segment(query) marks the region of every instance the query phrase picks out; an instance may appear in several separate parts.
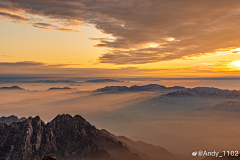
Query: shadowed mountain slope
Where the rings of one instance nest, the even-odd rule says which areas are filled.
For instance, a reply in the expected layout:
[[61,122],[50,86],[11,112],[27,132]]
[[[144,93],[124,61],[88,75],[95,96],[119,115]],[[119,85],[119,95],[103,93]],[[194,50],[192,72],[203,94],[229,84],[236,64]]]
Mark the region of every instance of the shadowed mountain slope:
[[225,102],[217,105],[212,109],[215,110],[225,111],[236,112],[240,112],[240,102],[228,101]]
[[117,139],[122,142],[123,142],[123,145],[126,145],[132,152],[137,153],[141,156],[142,152],[144,155],[142,155],[143,156],[149,156],[148,159],[157,160],[177,160],[177,158],[171,153],[164,148],[159,146],[152,145],[141,141],[138,141],[136,142],[126,137],[122,136],[116,136],[112,134],[105,130],[100,130],[103,132],[108,135]]

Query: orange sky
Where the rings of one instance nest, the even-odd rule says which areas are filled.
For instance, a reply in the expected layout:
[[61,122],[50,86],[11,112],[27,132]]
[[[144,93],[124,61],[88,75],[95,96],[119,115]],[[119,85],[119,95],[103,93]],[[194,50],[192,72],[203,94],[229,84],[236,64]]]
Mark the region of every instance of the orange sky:
[[240,37],[240,31],[238,27],[240,22],[240,2],[235,0],[225,1],[211,1],[203,0],[200,2],[193,2],[189,0],[178,1],[154,0],[142,0],[138,1],[130,0],[125,0],[114,2],[107,0],[88,1],[84,0],[62,1],[19,0],[18,2],[10,0],[4,0],[0,4],[0,74],[58,74],[80,76],[128,77],[135,76],[145,76],[170,78],[189,77],[237,77],[240,70]]

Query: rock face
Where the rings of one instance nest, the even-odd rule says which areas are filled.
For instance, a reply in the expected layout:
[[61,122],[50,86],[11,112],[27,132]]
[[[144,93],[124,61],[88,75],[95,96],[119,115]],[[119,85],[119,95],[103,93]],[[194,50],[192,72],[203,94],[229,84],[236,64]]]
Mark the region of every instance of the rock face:
[[14,123],[8,126],[8,125],[0,122],[0,158],[6,159],[23,160],[41,160],[44,156],[49,155],[56,157],[59,160],[88,160],[92,159],[101,160],[140,160],[140,157],[136,154],[131,153],[127,148],[123,146],[121,142],[113,138],[106,136],[101,132],[80,116],[73,117],[69,115],[59,115],[50,122],[45,125],[38,116],[34,118],[30,117],[26,121],[22,122]]
[[197,87],[195,88],[191,88],[193,89],[188,88],[180,90],[166,94],[166,96],[173,97],[191,97],[195,96],[204,97],[221,98],[239,98],[240,96],[240,91],[232,90],[234,91],[226,90],[222,90],[217,88],[201,87]]
[[161,85],[155,84],[148,84],[150,85],[139,86],[135,85],[130,87],[124,86],[107,86],[103,88],[98,89],[95,91],[100,92],[118,91],[153,91],[157,90],[170,89],[182,89],[186,87],[177,86],[171,87],[166,87]]
[[24,117],[20,118],[20,119],[16,116],[12,116],[14,115],[7,117],[2,116],[4,117],[0,117],[0,123],[7,123],[5,124],[9,125],[14,122],[22,122],[26,120],[28,120]]

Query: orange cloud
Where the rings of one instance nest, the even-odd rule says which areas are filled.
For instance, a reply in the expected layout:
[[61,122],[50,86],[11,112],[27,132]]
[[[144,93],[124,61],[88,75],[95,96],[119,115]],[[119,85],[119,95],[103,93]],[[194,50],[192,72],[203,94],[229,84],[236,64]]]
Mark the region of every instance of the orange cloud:
[[[192,57],[208,56],[212,54],[218,54],[220,50],[231,48],[233,49],[240,48],[240,32],[238,26],[240,25],[239,12],[240,1],[236,0],[222,1],[215,1],[203,0],[199,1],[185,0],[173,0],[169,1],[163,0],[123,0],[119,1],[105,0],[81,0],[77,1],[49,0],[36,0],[32,1],[26,0],[3,0],[0,5],[3,8],[7,9],[14,8],[18,10],[22,10],[27,17],[32,15],[31,24],[35,27],[44,29],[66,31],[75,32],[79,32],[76,28],[72,28],[86,23],[94,26],[102,32],[112,36],[114,39],[100,39],[96,47],[105,47],[109,50],[98,58],[100,63],[110,63],[119,65],[128,64],[138,64],[153,63],[163,61],[168,61],[176,59],[184,59]],[[11,19],[20,19],[21,15],[16,11],[13,15],[5,13],[1,15]],[[50,25],[41,25],[43,22],[42,18]],[[232,52],[238,54],[237,50]],[[148,44],[155,44],[154,47]]]

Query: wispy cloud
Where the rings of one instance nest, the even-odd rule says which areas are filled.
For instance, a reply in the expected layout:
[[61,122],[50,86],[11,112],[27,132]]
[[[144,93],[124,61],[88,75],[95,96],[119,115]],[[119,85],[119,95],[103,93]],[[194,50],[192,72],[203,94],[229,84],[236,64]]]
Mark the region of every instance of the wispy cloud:
[[37,66],[42,66],[46,64],[44,63],[38,62],[28,61],[25,61],[21,62],[0,62],[0,67],[21,67],[26,66],[24,67]]
[[[0,4],[0,8],[4,8],[6,12],[1,12],[1,16],[10,19],[20,20],[24,21],[30,19],[33,26],[38,28],[76,32],[79,30],[72,28],[85,23],[92,24],[98,29],[107,34],[111,35],[115,39],[96,39],[100,42],[95,47],[105,47],[109,49],[108,52],[100,56],[98,60],[102,63],[125,64],[142,64],[181,59],[209,54],[213,54],[220,49],[224,51],[231,49],[240,48],[240,32],[239,28],[240,22],[239,16],[240,0],[203,0],[199,1],[185,0],[173,0],[169,1],[165,0],[75,0],[66,1],[62,0],[3,0]],[[13,14],[7,13],[7,10],[11,10]],[[19,13],[20,9],[24,14]]]
[[52,30],[56,30],[70,32],[79,32],[80,34],[80,31],[75,29],[68,28],[64,28],[59,25],[52,24],[46,23],[34,23],[32,26],[43,29]]
[[80,64],[71,64],[73,63],[69,64],[49,64],[40,62],[30,61],[24,61],[20,62],[0,62],[0,67],[49,67],[47,68],[52,67],[56,68],[60,67],[63,67],[75,65],[82,65]]
[[8,18],[11,19],[24,21],[28,21],[29,19],[25,17],[13,14],[6,13],[4,12],[0,12],[0,15]]
[[13,57],[10,55],[0,55],[0,56],[5,57]]

